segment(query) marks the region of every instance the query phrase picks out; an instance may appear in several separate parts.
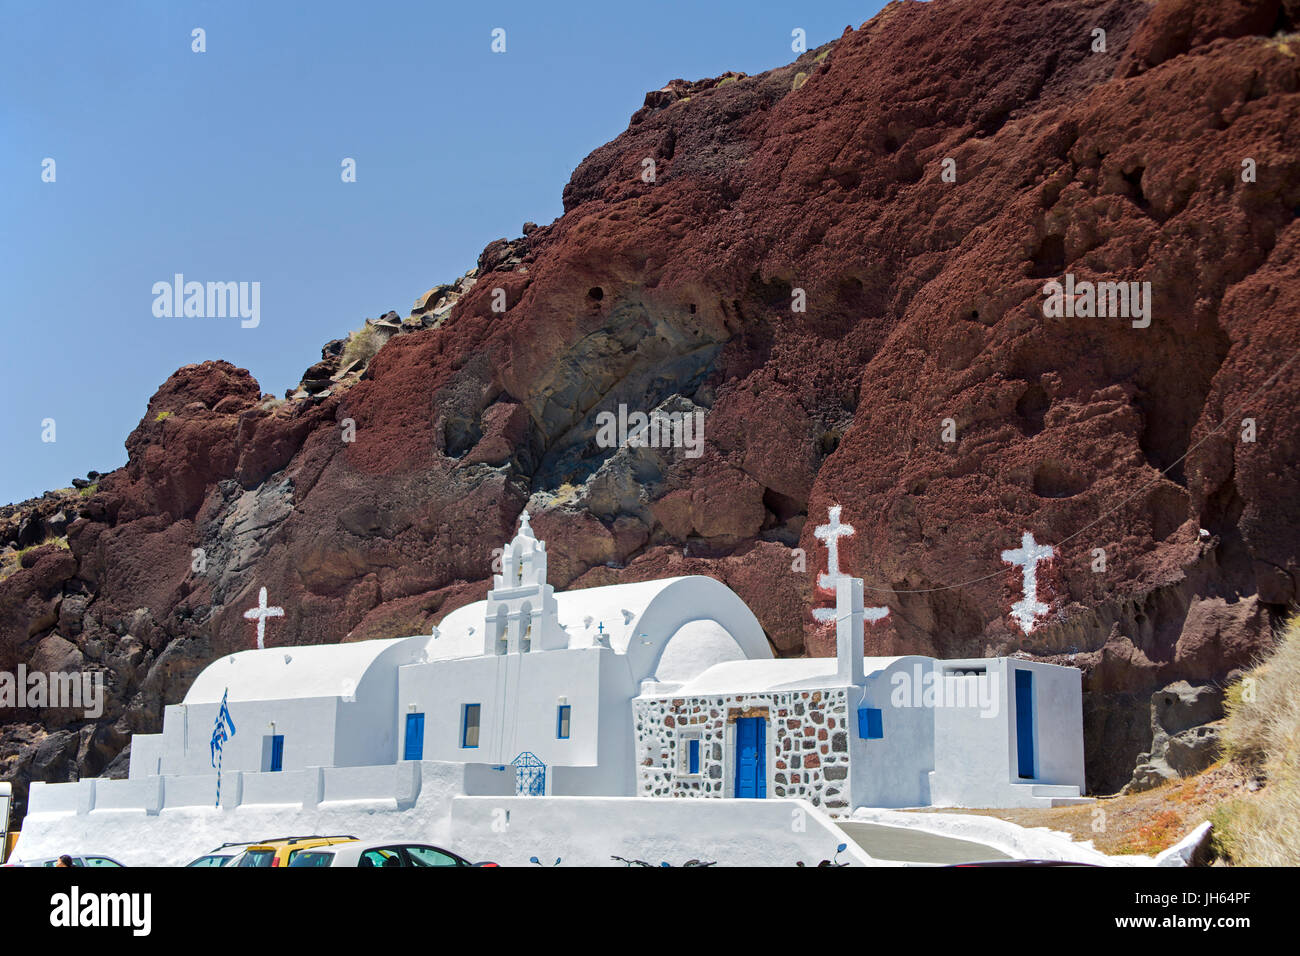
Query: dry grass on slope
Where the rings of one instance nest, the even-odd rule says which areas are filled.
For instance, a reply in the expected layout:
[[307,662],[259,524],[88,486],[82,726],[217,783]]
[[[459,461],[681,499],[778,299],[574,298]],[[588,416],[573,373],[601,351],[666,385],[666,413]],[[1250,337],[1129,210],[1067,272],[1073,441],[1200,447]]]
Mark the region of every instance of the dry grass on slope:
[[1237,865],[1300,866],[1300,616],[1291,620],[1275,649],[1263,661],[1229,689],[1226,706],[1228,714],[1224,735],[1225,752],[1233,763],[1263,780],[1263,788],[1250,796],[1226,801],[1213,813],[1216,849],[1225,860]]

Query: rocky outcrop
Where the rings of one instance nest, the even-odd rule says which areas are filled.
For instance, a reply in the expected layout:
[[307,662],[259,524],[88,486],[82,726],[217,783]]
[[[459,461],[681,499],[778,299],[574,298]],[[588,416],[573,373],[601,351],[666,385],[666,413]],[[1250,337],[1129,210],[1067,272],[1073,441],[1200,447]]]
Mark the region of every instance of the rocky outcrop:
[[[55,633],[108,677],[110,705],[102,719],[53,731],[50,714],[0,715],[0,773],[23,782],[120,767],[127,733],[152,730],[205,663],[252,641],[243,613],[263,586],[287,614],[268,625],[268,644],[354,640],[422,630],[485,592],[493,552],[529,504],[562,588],[698,572],[725,580],[752,606],[780,654],[833,653],[833,637],[809,615],[826,553],[813,533],[835,503],[857,533],[840,541],[841,567],[865,578],[871,602],[892,609],[868,634],[869,654],[1026,655],[1083,669],[1089,789],[1118,791],[1153,747],[1150,695],[1175,681],[1217,682],[1257,653],[1300,582],[1300,425],[1296,420],[1300,274],[1300,50],[1293,4],[1262,0],[1211,5],[1120,0],[948,0],[892,3],[872,21],[772,72],[672,83],[648,95],[626,133],[590,154],[564,189],[564,216],[488,246],[471,273],[368,325],[381,348],[332,341],[284,401],[264,394],[247,372],[220,361],[185,367],[164,383],[127,441],[130,462],[63,509],[66,539],[29,550],[0,585],[0,661],[26,661]],[[1044,315],[1044,284],[1069,274],[1081,281],[1151,282],[1151,322]],[[611,446],[598,440],[598,418],[619,410],[704,413],[700,449]],[[1025,636],[1009,615],[1020,578],[997,557],[1028,531],[1057,549],[1039,582],[1049,613]],[[60,524],[43,503],[0,521],[44,542]]]
[[1224,693],[1221,687],[1213,684],[1192,685],[1185,681],[1178,681],[1156,692],[1151,699],[1151,720],[1152,742],[1150,751],[1140,755],[1130,783],[1125,786],[1123,793],[1139,792],[1179,778],[1196,774],[1213,764],[1220,754],[1220,723],[1224,716]]

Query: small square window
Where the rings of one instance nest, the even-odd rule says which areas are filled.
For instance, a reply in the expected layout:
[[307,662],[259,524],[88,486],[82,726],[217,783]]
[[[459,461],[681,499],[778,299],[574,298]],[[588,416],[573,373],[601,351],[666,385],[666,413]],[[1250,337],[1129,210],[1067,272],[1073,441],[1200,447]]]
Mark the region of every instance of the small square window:
[[464,709],[462,733],[462,748],[477,748],[479,744],[479,737],[481,704],[465,704]]
[[557,722],[557,739],[569,739],[570,735],[571,709],[571,705],[558,705]]
[[882,711],[877,708],[860,707],[858,711],[858,729],[859,737],[863,739],[883,739],[883,726]]

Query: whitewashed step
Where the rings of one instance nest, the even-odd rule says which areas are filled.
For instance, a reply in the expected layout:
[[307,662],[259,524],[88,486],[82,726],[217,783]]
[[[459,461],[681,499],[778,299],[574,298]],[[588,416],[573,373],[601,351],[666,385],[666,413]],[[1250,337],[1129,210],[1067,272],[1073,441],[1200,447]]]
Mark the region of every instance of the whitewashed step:
[[1093,803],[1095,798],[1083,796],[1077,786],[1069,785],[1027,784],[1012,785],[1022,793],[1027,792],[1031,804],[1046,807],[1057,807],[1083,805]]

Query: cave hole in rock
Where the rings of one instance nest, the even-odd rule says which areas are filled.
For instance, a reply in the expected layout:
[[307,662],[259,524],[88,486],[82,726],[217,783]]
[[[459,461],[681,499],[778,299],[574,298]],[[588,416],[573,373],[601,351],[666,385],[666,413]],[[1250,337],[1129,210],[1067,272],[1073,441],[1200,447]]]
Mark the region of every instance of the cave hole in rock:
[[864,306],[866,296],[864,283],[859,278],[852,276],[846,276],[839,281],[836,292],[839,303],[844,310],[859,311]]
[[1088,483],[1072,465],[1055,459],[1046,459],[1038,464],[1033,475],[1033,491],[1040,498],[1067,498],[1076,496],[1086,490]]
[[475,420],[454,419],[446,422],[444,428],[444,444],[447,457],[454,458],[461,458],[481,440],[483,433],[479,422]]
[[603,288],[597,286],[590,289],[587,294],[588,298],[596,302],[603,300],[604,295]]
[[1031,436],[1042,432],[1045,426],[1045,417],[1051,405],[1050,399],[1046,391],[1042,386],[1035,384],[1026,389],[1016,404],[1016,413],[1022,420],[1021,428],[1024,433]]
[[1064,271],[1066,264],[1065,243],[1063,235],[1051,234],[1042,239],[1039,246],[1032,259],[1032,278],[1051,278],[1059,275]]
[[1141,209],[1145,212],[1150,212],[1151,206],[1142,188],[1141,181],[1146,168],[1140,166],[1131,171],[1122,173],[1122,178],[1127,185],[1129,198]]
[[796,499],[771,489],[766,489],[762,499],[765,509],[773,516],[775,524],[784,524],[791,519],[804,513],[806,507]]

